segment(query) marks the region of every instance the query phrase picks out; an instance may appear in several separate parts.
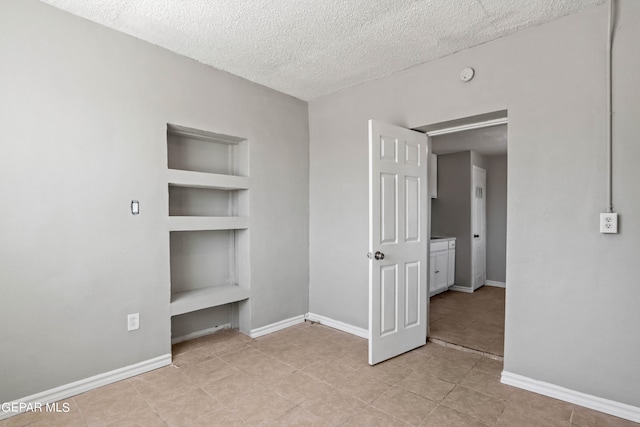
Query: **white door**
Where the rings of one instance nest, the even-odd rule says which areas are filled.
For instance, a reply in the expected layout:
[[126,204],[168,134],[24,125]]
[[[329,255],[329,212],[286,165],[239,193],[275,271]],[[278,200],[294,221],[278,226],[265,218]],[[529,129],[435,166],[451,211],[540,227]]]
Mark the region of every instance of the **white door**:
[[427,278],[428,274],[427,255],[428,250],[427,169],[427,142],[426,135],[406,129],[370,120],[369,125],[369,158],[370,162],[369,199],[369,364],[375,364],[425,344],[427,329]]
[[486,171],[474,165],[472,176],[472,190],[471,194],[472,198],[472,283],[474,291],[485,284],[486,276]]

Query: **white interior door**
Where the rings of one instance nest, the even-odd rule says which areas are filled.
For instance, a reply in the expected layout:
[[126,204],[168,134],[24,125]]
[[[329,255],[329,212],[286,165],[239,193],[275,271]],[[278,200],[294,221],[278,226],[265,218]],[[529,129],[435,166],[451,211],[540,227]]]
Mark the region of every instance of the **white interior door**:
[[472,241],[472,284],[474,290],[485,284],[486,278],[486,171],[474,165],[472,176]]
[[427,255],[428,212],[427,203],[427,135],[406,129],[370,120],[369,125],[370,162],[369,199],[369,279],[369,364],[375,364],[425,344],[427,329],[427,278],[428,274]]

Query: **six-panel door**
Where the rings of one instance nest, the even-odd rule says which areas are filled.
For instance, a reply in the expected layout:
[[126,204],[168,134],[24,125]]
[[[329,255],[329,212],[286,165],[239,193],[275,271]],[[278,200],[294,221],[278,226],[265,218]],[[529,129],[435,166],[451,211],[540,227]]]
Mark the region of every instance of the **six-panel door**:
[[370,120],[370,253],[384,252],[384,259],[377,260],[374,256],[370,262],[370,318],[369,363],[374,364],[422,345],[426,343],[427,261],[426,223],[427,217],[427,192],[426,135]]

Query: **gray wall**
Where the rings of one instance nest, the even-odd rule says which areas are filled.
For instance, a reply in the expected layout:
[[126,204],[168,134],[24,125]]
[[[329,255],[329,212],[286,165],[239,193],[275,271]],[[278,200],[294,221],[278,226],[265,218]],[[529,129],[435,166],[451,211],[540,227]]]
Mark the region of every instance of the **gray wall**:
[[[4,402],[170,353],[168,193],[165,175],[167,164],[166,125],[170,123],[247,138],[251,145],[250,164],[252,183],[250,209],[251,225],[252,329],[308,312],[308,116],[306,103],[222,72],[32,0],[3,0],[0,4],[0,132],[3,138],[0,159],[0,237],[0,324],[2,339],[0,350],[0,402]],[[140,312],[140,331],[126,332],[126,314]],[[133,217],[128,210],[131,198],[141,201],[141,215]]]
[[[640,251],[640,173],[637,166],[640,155],[638,112],[640,108],[640,81],[636,78],[640,63],[637,42],[640,38],[640,1],[621,0],[614,54],[614,207],[620,214],[620,235],[600,235],[598,228],[599,213],[606,208],[606,114],[605,65],[607,6],[602,6],[550,23],[312,101],[309,105],[310,129],[310,311],[363,328],[368,327],[368,161],[367,120],[372,118],[411,128],[508,108],[509,140],[507,251],[507,292],[505,362],[506,371],[620,402],[640,406],[639,340],[635,339],[640,321],[640,292],[637,256]],[[465,85],[459,79],[460,70],[471,65],[477,70],[475,79]]]
[[487,280],[501,282],[506,282],[506,243],[507,221],[507,154],[502,155],[486,156],[487,168],[487,254]]
[[232,303],[220,306],[201,310],[171,317],[171,327],[172,339],[177,339],[181,341],[190,334],[210,330],[217,327],[223,328],[229,324],[232,317]]
[[[470,153],[470,158],[471,168],[472,170],[472,166],[476,166],[486,170],[488,166],[487,165],[486,157],[472,150]],[[471,180],[470,183],[470,187],[472,183],[472,181]],[[471,192],[470,195],[471,197]]]
[[456,237],[455,285],[471,288],[471,246],[470,242],[471,226],[470,218],[471,212],[470,185],[471,180],[470,151],[443,155],[438,155],[438,198],[432,199],[431,208],[431,235],[451,237]]

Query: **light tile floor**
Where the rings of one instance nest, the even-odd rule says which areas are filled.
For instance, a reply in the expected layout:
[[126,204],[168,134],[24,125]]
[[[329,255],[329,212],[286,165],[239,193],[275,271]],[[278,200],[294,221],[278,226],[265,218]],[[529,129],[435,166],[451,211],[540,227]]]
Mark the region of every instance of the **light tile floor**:
[[505,289],[496,287],[483,286],[471,294],[453,291],[446,291],[431,298],[430,303],[430,337],[440,340],[483,352],[499,356],[504,356]]
[[85,393],[66,400],[71,410],[67,414],[28,413],[13,417],[0,423],[1,427],[30,426],[183,426],[187,427],[206,426],[441,426],[638,426],[633,423],[570,404],[500,384],[501,361],[429,343],[425,346],[373,367],[367,364],[367,341],[321,325],[304,323],[255,340],[232,330],[220,331],[212,335],[174,346],[174,365]]

